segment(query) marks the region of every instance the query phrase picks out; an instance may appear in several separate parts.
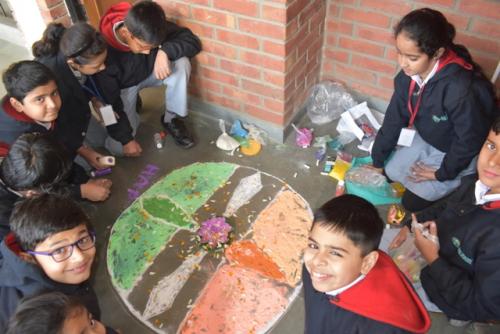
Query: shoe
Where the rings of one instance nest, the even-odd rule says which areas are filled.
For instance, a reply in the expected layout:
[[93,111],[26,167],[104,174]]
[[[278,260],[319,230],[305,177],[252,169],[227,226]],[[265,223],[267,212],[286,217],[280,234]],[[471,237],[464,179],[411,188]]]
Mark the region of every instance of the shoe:
[[178,118],[173,118],[172,121],[167,123],[163,121],[163,116],[161,122],[166,131],[171,135],[174,140],[176,144],[186,149],[193,147],[195,143],[182,120]]

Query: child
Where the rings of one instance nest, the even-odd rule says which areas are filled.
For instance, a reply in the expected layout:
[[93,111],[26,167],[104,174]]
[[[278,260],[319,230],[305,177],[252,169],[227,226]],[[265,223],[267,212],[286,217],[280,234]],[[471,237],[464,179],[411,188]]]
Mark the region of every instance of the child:
[[[0,165],[0,242],[10,232],[9,223],[9,218],[15,202],[19,199],[24,197],[28,198],[41,193],[50,192],[56,192],[64,189],[64,182],[68,179],[71,167],[71,163],[63,148],[55,141],[45,134],[38,134],[28,133],[20,136],[13,144],[8,154],[3,160]],[[76,190],[71,189],[76,197],[80,193],[77,188]]]
[[95,237],[90,221],[81,208],[74,202],[66,198],[53,195],[43,194],[17,203],[13,211],[10,222],[12,233],[8,235],[0,245],[0,305],[2,309],[0,313],[0,332],[5,332],[8,320],[12,315],[21,298],[28,297],[45,290],[53,290],[78,297],[96,318],[100,319],[100,311],[95,292],[88,283],[96,250],[94,245]]
[[[438,236],[440,246],[423,237],[420,229],[415,229],[415,244],[429,265],[422,270],[420,277],[423,287],[429,297],[449,318],[475,322],[474,327],[482,326],[476,322],[487,323],[498,323],[500,319],[500,291],[499,287],[500,277],[500,248],[498,244],[500,237],[500,117],[495,120],[487,138],[479,154],[477,165],[477,174],[464,177],[461,185],[453,194],[445,204],[429,208],[416,215],[416,221],[423,222],[424,227],[428,229],[431,235]],[[410,228],[404,227],[391,245],[392,248],[399,247],[406,238]],[[500,325],[483,325],[490,327],[496,333],[500,332]]]
[[[53,133],[54,123],[58,116],[61,105],[61,99],[59,95],[54,75],[47,67],[40,63],[33,61],[22,61],[12,64],[3,75],[3,81],[8,94],[3,100],[0,110],[0,156],[6,156],[13,142],[22,134],[40,132],[44,133],[49,132]],[[83,169],[79,165],[73,164],[69,182],[80,185],[81,197],[94,201],[104,201],[109,195],[111,180],[90,180]],[[66,142],[64,137],[59,141]]]
[[7,94],[2,100],[0,108],[0,156],[6,156],[10,146],[21,134],[31,132],[46,132],[54,128],[54,123],[58,115],[61,105],[61,101],[53,73],[44,65],[34,61],[22,61],[11,64],[4,73],[2,78]]
[[[110,47],[109,52],[110,61],[106,70],[96,76],[110,99],[120,98],[119,89],[126,88],[121,93],[124,109],[134,130],[138,127],[140,120],[136,110],[136,105],[138,93],[142,88],[154,86],[166,85],[166,113],[162,116],[161,123],[177,144],[187,149],[195,144],[182,119],[187,115],[187,86],[191,70],[189,58],[194,57],[201,49],[201,44],[199,40],[189,29],[180,27],[166,19],[164,11],[157,3],[150,1],[140,1],[133,6],[126,2],[122,2],[112,6],[101,19],[100,30]],[[126,56],[128,54],[134,57]]]
[[372,150],[373,166],[385,170],[385,174],[393,181],[398,181],[407,188],[401,202],[406,209],[413,212],[421,210],[451,192],[460,185],[460,177],[474,172],[475,158],[478,153],[493,120],[498,113],[493,87],[472,59],[466,48],[453,43],[455,29],[440,12],[427,8],[421,8],[408,13],[395,27],[396,47],[398,54],[398,62],[402,69],[394,81],[395,91],[388,107],[382,127],[378,133]]
[[104,327],[102,323],[94,319],[92,315],[81,301],[73,296],[67,296],[60,292],[47,292],[27,299],[23,299],[17,308],[16,312],[9,322],[7,334],[67,334],[74,333],[97,334],[117,334],[112,328]]
[[392,261],[389,256],[378,249],[384,226],[374,206],[365,200],[353,195],[344,195],[335,198],[324,204],[316,213],[309,237],[309,241],[304,253],[304,265],[303,276],[306,316],[306,327],[305,332],[309,334],[338,333],[425,333],[430,326],[430,319],[422,303],[410,284]]
[[[67,29],[62,24],[52,23],[48,25],[41,40],[33,44],[33,54],[38,61],[46,65],[56,73],[59,90],[63,102],[59,117],[57,120],[56,135],[63,140],[65,144],[71,152],[77,152],[93,167],[99,169],[107,167],[99,163],[100,154],[83,144],[92,117],[89,105],[90,100],[95,101],[102,98],[101,94],[91,76],[105,69],[105,61],[107,56],[106,43],[100,33],[96,32],[94,28],[85,22],[79,22]],[[110,136],[124,147],[122,153],[127,156],[138,156],[141,150],[140,145],[134,140],[133,133],[127,118],[119,108],[114,108],[117,115],[115,124],[108,125],[106,129]],[[95,138],[87,138],[91,141]]]

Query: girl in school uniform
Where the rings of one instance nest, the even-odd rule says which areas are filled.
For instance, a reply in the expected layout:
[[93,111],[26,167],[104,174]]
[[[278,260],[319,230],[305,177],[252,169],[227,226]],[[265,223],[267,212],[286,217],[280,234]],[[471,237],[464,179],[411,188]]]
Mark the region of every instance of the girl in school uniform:
[[[41,40],[33,44],[32,50],[36,60],[46,65],[56,74],[59,91],[62,101],[62,107],[56,125],[56,134],[67,147],[69,151],[77,153],[91,166],[98,169],[108,167],[100,162],[101,155],[83,142],[95,143],[95,139],[88,136],[89,124],[96,123],[92,118],[89,102],[95,105],[106,105],[98,86],[91,76],[105,69],[105,63],[107,56],[107,45],[101,34],[88,24],[84,22],[79,22],[66,29],[62,24],[52,23],[48,25]],[[139,155],[141,151],[139,144],[135,141],[127,117],[120,114],[119,107],[111,112],[115,118],[115,123],[105,127],[110,135],[124,146],[123,155],[135,156]]]
[[408,13],[395,27],[396,48],[401,69],[394,81],[395,90],[388,107],[382,127],[378,133],[372,150],[373,166],[382,170],[390,180],[402,183],[406,188],[402,203],[406,210],[414,212],[421,210],[450,193],[460,185],[460,178],[465,175],[474,173],[476,157],[488,133],[489,128],[498,112],[493,87],[484,75],[478,65],[474,63],[467,49],[460,45],[454,44],[455,29],[439,11],[423,8]]

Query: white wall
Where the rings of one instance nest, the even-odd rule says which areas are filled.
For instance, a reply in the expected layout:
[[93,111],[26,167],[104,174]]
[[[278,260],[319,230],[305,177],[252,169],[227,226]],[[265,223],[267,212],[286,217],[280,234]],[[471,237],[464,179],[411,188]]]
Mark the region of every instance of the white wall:
[[[22,45],[31,50],[31,45],[36,41],[40,39],[46,26],[44,22],[37,3],[36,0],[7,0],[12,11],[17,24],[17,27],[21,33],[23,41],[11,42]],[[0,36],[4,39],[7,39],[3,36]]]

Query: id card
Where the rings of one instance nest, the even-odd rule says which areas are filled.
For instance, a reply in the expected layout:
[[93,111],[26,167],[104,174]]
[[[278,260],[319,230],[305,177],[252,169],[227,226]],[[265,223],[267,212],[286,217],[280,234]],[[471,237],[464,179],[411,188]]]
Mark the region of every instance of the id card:
[[100,108],[100,112],[105,126],[107,126],[118,123],[114,112],[111,105],[107,105]]
[[401,146],[410,147],[412,144],[413,140],[415,136],[416,131],[414,129],[408,128],[403,128],[400,133],[399,139],[398,140],[397,145]]

